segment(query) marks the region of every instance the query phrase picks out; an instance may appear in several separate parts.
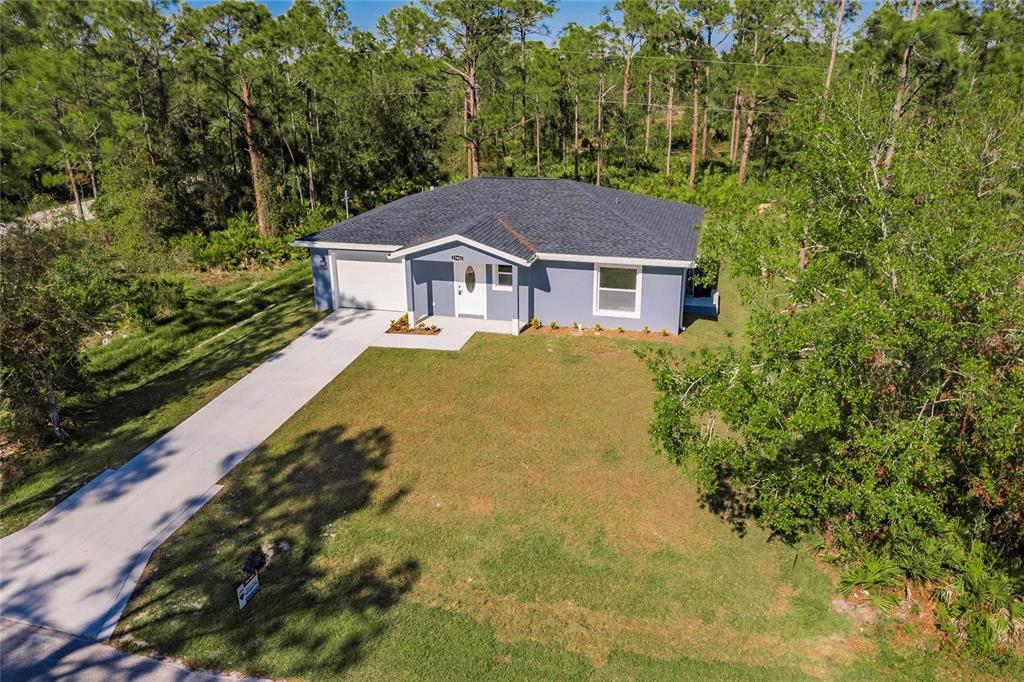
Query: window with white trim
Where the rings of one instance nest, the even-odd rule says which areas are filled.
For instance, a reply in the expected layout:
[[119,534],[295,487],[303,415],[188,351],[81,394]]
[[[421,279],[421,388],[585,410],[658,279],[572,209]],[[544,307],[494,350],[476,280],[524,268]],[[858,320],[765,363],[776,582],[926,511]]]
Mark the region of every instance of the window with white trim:
[[513,282],[512,265],[505,265],[499,264],[492,266],[492,275],[493,289],[511,291]]
[[640,274],[641,268],[637,266],[615,266],[595,265],[595,297],[594,314],[627,317],[638,317],[640,313]]

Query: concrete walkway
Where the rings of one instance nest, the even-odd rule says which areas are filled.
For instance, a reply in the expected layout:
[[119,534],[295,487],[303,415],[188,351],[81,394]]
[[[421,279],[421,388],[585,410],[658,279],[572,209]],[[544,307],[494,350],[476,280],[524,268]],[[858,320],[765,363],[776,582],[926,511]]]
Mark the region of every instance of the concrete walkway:
[[119,469],[107,471],[26,528],[0,540],[0,616],[96,640],[107,640],[110,636],[152,552],[220,489],[217,482],[383,334],[393,312],[342,310],[334,312]]
[[251,679],[190,670],[170,661],[129,654],[92,640],[0,618],[0,663],[4,682],[48,682],[54,680],[73,680],[77,682],[126,682],[140,680],[151,682],[236,682]]

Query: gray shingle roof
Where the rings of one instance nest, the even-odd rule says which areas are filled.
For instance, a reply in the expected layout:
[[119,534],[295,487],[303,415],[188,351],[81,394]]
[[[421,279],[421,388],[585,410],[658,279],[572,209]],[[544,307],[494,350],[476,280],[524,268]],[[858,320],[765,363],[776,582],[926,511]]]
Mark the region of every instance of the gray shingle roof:
[[527,260],[539,252],[586,256],[694,260],[704,208],[563,179],[485,178],[471,179],[401,198],[306,237],[301,241],[413,246],[457,234]]

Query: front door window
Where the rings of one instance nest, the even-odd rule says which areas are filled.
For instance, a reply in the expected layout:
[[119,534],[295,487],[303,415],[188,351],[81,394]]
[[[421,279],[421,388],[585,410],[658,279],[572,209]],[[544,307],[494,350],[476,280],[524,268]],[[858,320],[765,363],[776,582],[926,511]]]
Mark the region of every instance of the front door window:
[[486,319],[487,291],[485,286],[478,286],[478,269],[480,265],[455,262],[455,311],[457,316],[472,316]]

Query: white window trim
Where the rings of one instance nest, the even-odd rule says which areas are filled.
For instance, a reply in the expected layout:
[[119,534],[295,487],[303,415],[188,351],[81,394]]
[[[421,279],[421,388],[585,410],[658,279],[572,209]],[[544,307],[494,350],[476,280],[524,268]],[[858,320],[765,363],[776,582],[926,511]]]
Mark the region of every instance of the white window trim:
[[[643,266],[639,265],[628,265],[617,263],[594,263],[593,310],[595,316],[617,317],[637,319],[641,317],[641,294]],[[602,267],[625,269],[632,269],[636,270],[635,310],[631,312],[601,310],[599,307],[599,299],[600,281],[599,272]],[[604,288],[608,291],[631,291],[633,290]]]
[[[498,283],[499,279],[498,275],[499,269],[503,264],[491,264],[492,290],[497,291],[512,291],[512,285],[501,285]],[[506,266],[510,268],[515,266]]]

